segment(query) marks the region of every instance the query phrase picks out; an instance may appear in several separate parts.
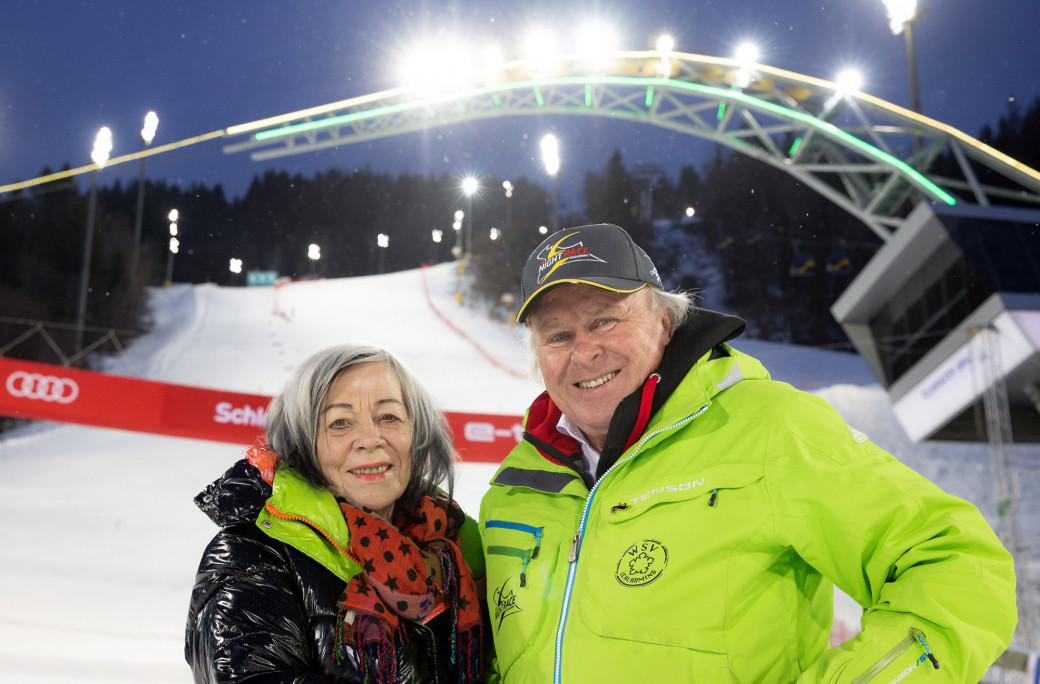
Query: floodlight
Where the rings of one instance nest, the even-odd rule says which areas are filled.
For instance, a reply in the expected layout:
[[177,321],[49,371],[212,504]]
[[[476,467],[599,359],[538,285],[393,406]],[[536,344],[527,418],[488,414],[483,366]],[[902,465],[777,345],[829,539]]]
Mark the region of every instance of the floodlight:
[[916,18],[917,10],[917,4],[916,0],[882,0],[886,8],[890,23],[890,27],[894,35],[900,34],[904,29],[905,25],[911,22]]
[[553,134],[548,134],[541,139],[541,149],[547,173],[551,176],[555,176],[558,172],[560,167],[559,146],[557,138]]
[[588,66],[596,70],[602,69],[608,57],[617,50],[617,38],[614,30],[603,21],[592,21],[579,28],[578,34],[577,51]]
[[478,189],[478,182],[476,178],[471,176],[463,179],[462,185],[462,189],[465,195],[470,196]]
[[489,82],[495,82],[499,80],[499,70],[502,66],[505,60],[501,49],[496,45],[487,45],[481,53],[481,71]]
[[473,69],[473,60],[458,43],[446,44],[421,46],[407,54],[399,68],[399,76],[409,88],[423,92],[433,92],[439,90],[455,90],[464,89],[470,86]]
[[154,111],[150,111],[145,115],[144,127],[141,131],[141,138],[145,145],[149,145],[152,141],[156,133],[158,122],[158,116]]
[[735,58],[742,67],[749,67],[757,63],[759,56],[759,51],[756,45],[749,42],[745,42],[738,46],[735,53]]
[[113,146],[111,130],[107,127],[102,127],[98,132],[91,155],[92,159],[99,169],[103,167],[107,162]]
[[168,217],[171,222],[176,222],[179,217],[179,211],[176,209],[172,209],[169,213]]
[[523,45],[524,56],[533,63],[536,69],[540,71],[549,71],[557,52],[556,42],[551,33],[543,29],[535,29],[528,33]]
[[674,40],[672,36],[667,34],[663,34],[656,40],[656,49],[661,52],[665,53],[670,52],[674,49]]
[[859,71],[854,69],[845,69],[837,75],[837,83],[839,91],[843,94],[855,92],[860,90],[862,83],[862,77]]

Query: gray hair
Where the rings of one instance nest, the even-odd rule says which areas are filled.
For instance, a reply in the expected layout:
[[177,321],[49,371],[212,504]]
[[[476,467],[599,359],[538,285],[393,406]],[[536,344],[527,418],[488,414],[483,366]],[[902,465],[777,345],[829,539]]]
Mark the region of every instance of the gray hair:
[[299,365],[292,373],[281,393],[274,397],[266,414],[265,427],[269,447],[279,455],[279,466],[289,466],[313,486],[331,490],[331,484],[322,471],[317,454],[317,443],[321,429],[321,413],[331,387],[337,377],[347,369],[364,363],[385,362],[399,380],[411,428],[411,478],[400,500],[404,507],[415,506],[422,497],[435,494],[438,482],[446,482],[449,497],[453,495],[455,454],[451,432],[444,415],[431,395],[397,357],[387,350],[362,344],[349,343],[329,347],[314,354]]
[[[671,292],[667,292],[651,286],[643,288],[649,291],[651,311],[665,310],[670,320],[670,333],[674,331],[685,324],[696,309],[695,293],[678,290]],[[534,380],[545,385],[541,374],[536,345],[531,329],[531,321],[534,316],[528,315],[521,333],[523,344],[526,350],[528,359],[528,374]]]

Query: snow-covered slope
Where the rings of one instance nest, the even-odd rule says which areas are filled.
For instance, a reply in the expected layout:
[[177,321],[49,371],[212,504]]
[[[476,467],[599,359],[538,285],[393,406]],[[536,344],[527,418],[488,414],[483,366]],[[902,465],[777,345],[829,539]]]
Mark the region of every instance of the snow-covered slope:
[[[39,424],[0,438],[0,682],[190,682],[182,651],[185,613],[199,555],[216,529],[193,505],[192,497],[243,453],[244,447],[91,428]],[[457,277],[451,264],[428,269],[362,278],[291,283],[277,288],[219,288],[211,285],[177,286],[152,292],[153,332],[135,342],[123,357],[108,361],[108,372],[193,385],[266,394],[277,392],[293,366],[316,349],[345,340],[362,340],[391,348],[408,363],[448,410],[520,415],[541,388],[521,375],[526,365],[515,328],[491,321],[480,309],[456,304]],[[864,364],[852,355],[740,339],[734,345],[762,359],[776,378],[824,395],[852,423],[898,457],[950,491],[976,503],[992,522],[995,518],[987,449],[977,446],[913,445],[906,439]],[[464,463],[455,492],[465,508],[475,513],[494,465]],[[1016,448],[1015,456],[1023,465],[1023,484],[1037,482],[1036,450]],[[1036,521],[1040,498],[1030,487],[1027,514]],[[855,612],[855,606],[839,605],[839,611]]]

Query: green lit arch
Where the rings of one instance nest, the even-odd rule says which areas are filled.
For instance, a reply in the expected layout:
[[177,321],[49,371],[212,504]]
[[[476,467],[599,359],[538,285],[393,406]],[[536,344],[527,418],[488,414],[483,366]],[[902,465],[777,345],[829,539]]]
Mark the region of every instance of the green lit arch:
[[[1011,201],[1040,205],[1040,173],[953,128],[864,93],[842,94],[834,83],[762,65],[743,67],[734,60],[687,54],[645,51],[618,53],[599,70],[589,69],[577,55],[561,56],[550,73],[537,73],[530,63],[518,60],[482,74],[483,82],[464,90],[423,96],[401,87],[227,129],[226,136],[249,135],[246,140],[225,145],[225,153],[248,152],[254,160],[264,160],[467,121],[528,114],[593,115],[649,124],[708,139],[782,169],[852,213],[887,241],[919,201],[986,205]],[[986,185],[978,180],[981,166],[999,174],[1010,187]],[[948,155],[956,161],[957,174],[943,176],[933,169],[937,160]]]

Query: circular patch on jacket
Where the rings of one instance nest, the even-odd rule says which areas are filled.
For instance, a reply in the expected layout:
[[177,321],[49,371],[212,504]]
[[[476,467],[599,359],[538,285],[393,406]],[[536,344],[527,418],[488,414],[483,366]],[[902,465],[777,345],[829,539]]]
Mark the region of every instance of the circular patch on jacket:
[[647,539],[631,545],[623,554],[617,565],[615,576],[618,582],[624,586],[634,587],[646,585],[654,581],[663,573],[668,561],[668,553],[666,547],[657,540]]

